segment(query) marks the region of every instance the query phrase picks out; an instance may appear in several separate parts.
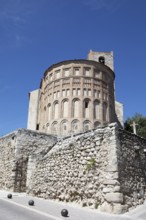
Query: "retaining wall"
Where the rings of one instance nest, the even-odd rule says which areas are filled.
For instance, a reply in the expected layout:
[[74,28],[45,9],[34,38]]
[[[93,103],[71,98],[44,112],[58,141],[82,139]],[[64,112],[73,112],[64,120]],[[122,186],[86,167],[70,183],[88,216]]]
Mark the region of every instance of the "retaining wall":
[[30,194],[40,197],[58,200],[68,202],[75,202],[83,206],[88,206],[93,208],[97,208],[102,211],[113,213],[122,213],[144,202],[145,197],[146,169],[146,155],[145,151],[146,147],[146,139],[144,139],[120,129],[118,129],[117,124],[113,123],[106,127],[101,128],[71,137],[60,139],[46,134],[34,132],[29,130],[20,129],[0,139],[0,188],[20,192],[25,191]]

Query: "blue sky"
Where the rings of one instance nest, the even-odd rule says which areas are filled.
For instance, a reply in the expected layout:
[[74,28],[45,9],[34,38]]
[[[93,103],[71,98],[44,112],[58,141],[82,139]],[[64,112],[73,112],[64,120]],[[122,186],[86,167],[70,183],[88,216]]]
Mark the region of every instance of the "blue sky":
[[51,65],[57,62],[68,59],[86,59],[88,53],[91,48],[94,51],[114,51],[114,62],[116,78],[115,80],[116,86],[116,99],[124,104],[124,118],[132,116],[137,112],[146,116],[146,103],[145,99],[146,79],[146,0],[0,0],[0,100],[1,104],[0,113],[0,136],[10,132],[19,128],[26,128],[27,124],[28,106],[28,92],[38,88],[42,77],[46,69]]

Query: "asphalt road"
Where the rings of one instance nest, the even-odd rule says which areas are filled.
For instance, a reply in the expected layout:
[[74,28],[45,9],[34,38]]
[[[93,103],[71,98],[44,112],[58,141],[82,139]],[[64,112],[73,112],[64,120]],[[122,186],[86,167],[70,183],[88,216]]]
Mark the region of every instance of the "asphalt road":
[[[25,194],[26,193],[12,193],[13,195],[11,200],[7,198],[8,193],[9,192],[0,190],[0,220],[66,220],[120,220],[145,220],[146,218],[146,204],[144,204],[129,212],[122,215],[116,215],[100,212],[97,210],[92,210],[88,208],[84,208],[71,204],[49,200],[47,200],[30,196]],[[69,214],[67,218],[61,216],[61,210],[64,209],[64,208],[68,210]],[[35,203],[34,206],[29,206],[27,202],[31,199],[33,199]]]
[[36,212],[32,210],[30,210],[20,206],[15,205],[17,204],[10,203],[6,201],[2,200],[0,200],[0,220],[54,220],[54,218],[50,218],[49,216],[44,216],[43,214]]
[[92,212],[89,210],[76,209],[75,207],[69,212],[70,214],[67,218],[60,216],[61,217],[53,216],[53,212],[56,216],[57,212],[56,207],[53,208],[53,206],[48,209],[45,204],[43,200],[35,206],[28,206],[26,202],[27,198],[23,197],[18,197],[11,200],[7,199],[0,199],[0,220],[61,220],[65,219],[70,220],[116,220],[131,220],[131,218],[125,216],[107,215],[103,213],[96,213]]

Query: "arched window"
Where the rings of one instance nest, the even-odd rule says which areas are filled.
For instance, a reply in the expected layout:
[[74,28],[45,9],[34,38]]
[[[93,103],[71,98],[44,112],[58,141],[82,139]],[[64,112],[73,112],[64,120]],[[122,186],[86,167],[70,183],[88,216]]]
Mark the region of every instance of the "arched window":
[[67,100],[63,100],[62,103],[62,116],[63,118],[68,117],[69,103],[69,101]]
[[54,119],[58,119],[59,115],[59,104],[60,103],[56,102],[54,104]]
[[79,121],[75,119],[75,120],[72,121],[72,127],[71,131],[74,133],[78,133],[80,130],[79,125]]
[[46,122],[46,105],[44,108],[43,121],[44,125]]
[[75,99],[74,98],[72,107],[73,111],[73,117],[79,117],[80,105],[80,100],[79,99]]
[[50,131],[50,124],[48,122],[46,125],[46,130],[48,134]]
[[90,104],[90,100],[89,99],[85,99],[84,102],[83,107],[84,105],[83,109],[83,113],[85,114],[83,114],[85,118],[89,118],[89,114],[90,110],[89,112]]
[[51,129],[51,133],[54,135],[57,135],[58,126],[57,122],[54,122],[52,125]]
[[61,123],[61,134],[63,135],[67,135],[68,133],[68,121],[67,120],[63,120]]
[[52,120],[51,119],[51,104],[48,104],[48,121]]
[[100,122],[96,122],[95,121],[94,126],[95,129],[99,127],[100,126]]
[[84,132],[90,130],[91,128],[91,122],[87,120],[86,122],[85,120],[83,124]]
[[94,117],[95,119],[99,119],[99,104],[100,104],[98,100],[95,100],[94,103]]
[[106,122],[107,120],[107,103],[104,102],[103,105],[103,122]]
[[113,120],[113,114],[114,116],[112,109],[112,105],[110,105],[109,108],[109,115],[110,115],[109,120],[110,124]]
[[105,64],[105,58],[102,56],[100,56],[98,60],[100,61],[98,62]]

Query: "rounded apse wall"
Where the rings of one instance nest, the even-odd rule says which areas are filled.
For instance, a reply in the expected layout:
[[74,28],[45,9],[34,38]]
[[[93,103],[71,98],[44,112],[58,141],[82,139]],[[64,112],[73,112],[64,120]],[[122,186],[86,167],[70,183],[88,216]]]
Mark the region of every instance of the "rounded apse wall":
[[95,61],[87,60],[70,60],[68,61],[64,61],[53,65],[48,68],[45,73],[40,85],[40,90],[38,114],[38,120],[37,122],[39,131],[44,132],[51,134],[58,135],[70,135],[68,134],[83,132],[115,121],[115,109],[114,86],[114,72],[110,68],[103,64]]

